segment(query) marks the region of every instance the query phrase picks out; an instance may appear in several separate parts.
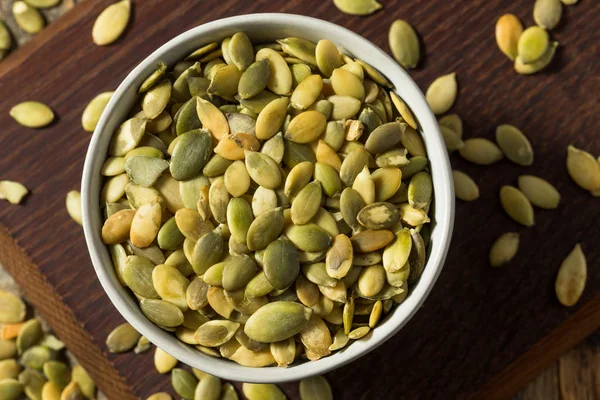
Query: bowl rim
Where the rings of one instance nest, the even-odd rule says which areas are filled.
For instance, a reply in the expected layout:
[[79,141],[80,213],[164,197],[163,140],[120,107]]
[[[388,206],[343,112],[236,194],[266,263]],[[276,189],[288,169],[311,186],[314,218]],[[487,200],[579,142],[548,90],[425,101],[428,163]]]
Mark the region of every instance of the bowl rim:
[[[276,383],[297,380],[324,373],[344,365],[375,349],[396,334],[414,315],[426,299],[440,274],[449,248],[454,221],[454,189],[450,161],[435,117],[429,107],[422,92],[408,74],[385,52],[366,38],[346,28],[331,22],[303,15],[276,13],[259,13],[218,19],[198,26],[182,33],[165,43],[139,63],[118,86],[100,119],[90,141],[84,164],[81,187],[83,227],[87,246],[94,269],[104,290],[121,315],[137,330],[153,343],[185,364],[223,378],[236,381]],[[370,338],[355,342],[350,346],[318,361],[307,362],[285,368],[275,367],[245,367],[229,360],[213,358],[190,348],[171,334],[162,330],[146,319],[124,287],[114,281],[114,268],[103,267],[108,255],[107,247],[102,242],[98,230],[93,227],[95,219],[99,220],[98,209],[94,208],[99,191],[92,192],[92,184],[98,177],[93,174],[99,159],[105,160],[106,154],[98,150],[105,135],[113,135],[107,129],[109,117],[118,106],[128,89],[141,79],[142,74],[152,70],[164,55],[207,33],[234,28],[238,30],[246,23],[265,24],[265,30],[271,24],[291,24],[304,31],[316,23],[324,30],[347,36],[369,50],[386,65],[385,74],[391,81],[402,80],[402,90],[396,87],[396,91],[410,92],[412,97],[403,97],[421,124],[429,161],[437,167],[432,170],[435,198],[435,230],[440,242],[432,244],[427,264],[418,284],[408,297],[383,324],[374,329]]]

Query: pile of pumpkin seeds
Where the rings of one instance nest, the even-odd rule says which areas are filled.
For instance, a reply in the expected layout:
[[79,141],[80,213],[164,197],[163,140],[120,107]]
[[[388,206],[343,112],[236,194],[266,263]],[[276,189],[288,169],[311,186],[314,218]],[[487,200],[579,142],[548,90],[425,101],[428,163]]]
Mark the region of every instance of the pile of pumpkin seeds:
[[96,385],[84,368],[79,365],[73,365],[67,356],[65,346],[60,340],[47,331],[38,318],[27,319],[30,312],[25,302],[17,295],[8,291],[0,290],[0,400],[16,400],[25,397],[34,400],[56,400],[79,399],[85,398],[92,399],[96,398]]
[[314,43],[297,37],[254,46],[242,31],[218,43],[211,43],[197,50],[169,69],[162,63],[140,87],[140,97],[129,118],[115,131],[102,172],[105,182],[101,195],[105,218],[101,239],[109,246],[118,278],[139,298],[142,312],[153,322],[204,353],[254,367],[276,364],[284,367],[301,358],[317,360],[368,334],[395,303],[402,302],[425,268],[429,214],[433,191],[425,148],[414,116],[404,101],[392,91],[390,82],[369,64],[341,53],[332,41],[324,40]]
[[[182,398],[188,400],[238,400],[238,394],[234,386],[228,382],[222,382],[221,379],[199,370],[185,366],[178,368],[179,360],[157,347],[154,353],[154,365],[157,372],[161,374],[171,374],[171,383],[174,391]],[[112,353],[122,353],[132,350],[137,354],[149,350],[152,346],[150,342],[127,323],[123,323],[112,330],[106,341],[107,348]],[[300,380],[299,384],[300,400],[332,400],[333,396],[331,388],[325,378],[320,375]],[[285,394],[275,384],[258,384],[242,383],[242,390],[245,397],[250,400],[279,399],[286,399]],[[147,400],[172,400],[171,394],[164,392],[159,392],[150,396]]]
[[574,5],[578,0],[536,0],[533,9],[533,18],[536,25],[524,29],[520,20],[513,14],[504,14],[497,20],[495,31],[496,41],[499,48],[514,64],[515,71],[520,74],[527,75],[539,72],[546,68],[551,62],[559,45],[558,41],[552,41],[548,32],[557,27],[561,19],[563,5]]

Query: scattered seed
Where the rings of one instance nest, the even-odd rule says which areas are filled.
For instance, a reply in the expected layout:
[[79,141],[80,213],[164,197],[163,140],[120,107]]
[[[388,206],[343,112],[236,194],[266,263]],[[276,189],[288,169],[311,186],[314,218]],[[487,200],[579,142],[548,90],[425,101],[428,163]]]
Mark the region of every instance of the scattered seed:
[[344,13],[352,15],[366,16],[374,13],[383,7],[377,0],[334,0],[334,3],[337,8]]
[[518,184],[519,188],[534,206],[546,209],[554,209],[558,207],[560,200],[560,194],[553,185],[543,179],[530,175],[521,175],[518,179]]
[[532,74],[536,73],[542,70],[548,66],[552,60],[558,47],[559,43],[556,41],[551,43],[546,52],[538,59],[528,64],[525,64],[520,57],[516,58],[514,66],[515,70],[520,74],[526,74],[524,75]]
[[590,191],[600,189],[600,163],[590,154],[571,145],[568,146],[566,165],[568,173],[575,182],[578,185],[584,189]]
[[497,45],[504,54],[510,59],[514,61],[518,54],[518,41],[523,31],[523,27],[518,17],[512,14],[505,14],[499,18],[496,24],[495,32]]
[[465,173],[457,170],[453,170],[453,177],[456,197],[464,201],[473,201],[479,198],[479,189],[477,185],[472,178]]
[[132,326],[127,323],[123,323],[125,324],[120,325],[111,331],[106,340],[106,344],[108,349],[111,353],[121,353],[126,352],[134,348],[141,336]]
[[408,22],[399,19],[393,22],[390,28],[388,37],[390,48],[395,59],[403,68],[415,68],[419,61],[420,57],[420,46],[418,37],[413,27]]
[[12,6],[12,10],[15,20],[21,29],[31,34],[39,33],[45,26],[45,20],[41,13],[34,7],[32,7],[24,1],[15,1]]
[[545,29],[550,30],[554,29],[560,21],[562,13],[562,5],[561,0],[536,0],[534,5],[533,14],[534,20],[538,26]]
[[584,254],[579,243],[574,248],[563,261],[559,269],[555,284],[555,292],[560,303],[566,306],[572,306],[577,303],[584,290],[587,277],[587,264]]
[[550,45],[548,32],[544,29],[537,26],[527,28],[520,36],[518,43],[518,59],[524,64],[529,64],[541,58],[547,51]]
[[82,125],[83,129],[89,132],[93,132],[103,112],[111,98],[114,92],[105,92],[98,95],[93,99],[88,104],[84,110],[82,116]]
[[130,0],[122,0],[109,6],[102,11],[95,21],[92,30],[92,37],[95,44],[101,46],[110,44],[117,40],[125,30],[128,24],[131,12]]
[[459,151],[460,155],[466,160],[479,165],[489,165],[495,163],[503,158],[502,150],[492,142],[483,138],[475,138],[471,139],[464,140],[464,146]]
[[[46,105],[40,102],[34,101],[27,101],[14,106],[10,111],[10,115],[21,125],[32,128],[41,128],[46,126],[53,122],[54,118],[54,112]],[[18,1],[14,4],[20,3]]]
[[520,238],[518,233],[513,232],[509,232],[500,236],[493,244],[490,251],[489,256],[490,265],[493,267],[500,267],[510,262],[516,254],[518,250]]
[[299,388],[300,400],[333,400],[333,396],[331,388],[329,384],[326,379],[322,376],[316,376],[307,378],[300,381]]
[[6,180],[4,181],[0,181],[0,200],[4,199],[8,201],[12,204],[20,204],[22,200],[29,192],[27,188],[22,184],[18,182],[10,181]]
[[500,190],[500,198],[502,206],[508,215],[514,220],[525,226],[530,227],[534,225],[534,214],[532,206],[530,202],[524,194],[519,190],[511,186],[505,185]]
[[503,125],[499,125],[496,130],[496,141],[508,159],[522,166],[529,166],[533,164],[534,155],[531,144],[525,135],[517,128],[511,125],[505,124]]
[[456,73],[450,73],[452,74],[445,75],[438,78],[428,87],[426,94],[426,98],[432,110],[436,115],[446,113],[452,106],[456,99],[458,87],[457,88]]

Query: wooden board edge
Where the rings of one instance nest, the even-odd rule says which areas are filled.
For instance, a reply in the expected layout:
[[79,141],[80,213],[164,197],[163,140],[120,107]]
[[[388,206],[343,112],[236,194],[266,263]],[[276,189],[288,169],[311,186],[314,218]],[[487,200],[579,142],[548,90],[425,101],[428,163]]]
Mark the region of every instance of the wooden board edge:
[[540,373],[563,354],[578,344],[600,328],[600,295],[596,295],[593,299],[587,302],[562,324],[553,330],[546,336],[535,344],[525,353],[520,356],[501,372],[488,381],[481,389],[470,395],[468,399],[504,400],[510,398],[534,379]]
[[[76,5],[59,18],[44,28],[41,32],[37,34],[29,41],[10,52],[8,56],[2,61],[2,68],[0,68],[0,78],[7,74],[15,68],[19,67],[27,61],[31,54],[48,42],[52,40],[55,35],[70,27],[73,22],[79,20],[81,15],[89,12],[96,5],[97,1],[82,1],[75,4]],[[90,25],[89,36],[92,45],[91,29]]]
[[28,301],[48,323],[56,334],[66,345],[69,350],[92,376],[101,391],[110,399],[132,400],[136,399],[125,380],[119,373],[116,367],[103,355],[102,350],[94,341],[90,334],[85,330],[82,323],[78,321],[72,312],[61,300],[58,294],[41,273],[35,264],[15,242],[4,227],[0,225],[0,261],[4,267],[8,271],[23,290]]

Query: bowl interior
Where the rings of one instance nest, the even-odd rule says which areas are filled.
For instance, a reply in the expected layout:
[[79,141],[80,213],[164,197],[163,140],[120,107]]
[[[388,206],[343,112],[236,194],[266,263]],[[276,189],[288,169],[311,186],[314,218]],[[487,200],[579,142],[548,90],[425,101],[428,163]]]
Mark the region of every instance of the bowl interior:
[[[423,302],[441,271],[450,240],[454,214],[454,198],[451,171],[447,153],[436,122],[420,90],[403,69],[383,51],[362,37],[340,26],[314,18],[285,14],[255,14],[224,19],[205,24],[180,35],[158,49],[129,74],[116,91],[99,122],[88,149],[82,181],[82,199],[84,232],[94,267],[102,285],[113,303],[128,322],[152,342],[184,363],[225,379],[248,382],[283,382],[323,373],[347,363],[380,345],[405,325]],[[431,165],[434,186],[435,206],[428,261],[420,280],[403,303],[365,339],[355,342],[350,346],[318,361],[301,363],[288,367],[248,368],[224,359],[212,358],[180,342],[171,334],[162,330],[145,318],[134,298],[117,280],[110,256],[99,235],[102,225],[99,198],[101,187],[100,172],[112,134],[124,120],[138,97],[137,90],[146,77],[156,68],[159,60],[171,66],[191,52],[204,45],[243,30],[253,42],[264,42],[291,36],[317,41],[326,38],[334,42],[346,54],[363,59],[385,74],[394,85],[396,91],[409,105],[420,124]]]

